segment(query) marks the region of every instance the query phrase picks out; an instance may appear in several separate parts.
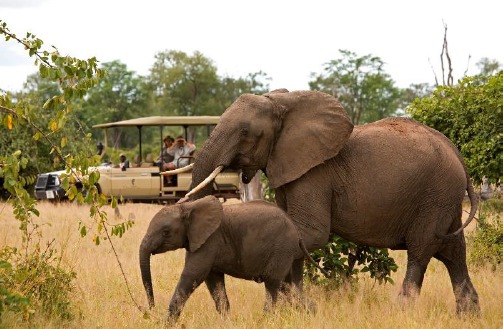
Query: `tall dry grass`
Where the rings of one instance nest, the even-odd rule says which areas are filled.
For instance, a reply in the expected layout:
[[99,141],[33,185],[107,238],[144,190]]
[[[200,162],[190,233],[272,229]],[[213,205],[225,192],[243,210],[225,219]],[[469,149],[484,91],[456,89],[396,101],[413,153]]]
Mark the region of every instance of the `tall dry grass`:
[[[368,278],[362,278],[358,286],[337,291],[327,291],[315,286],[306,286],[306,295],[317,304],[317,313],[313,314],[282,304],[271,314],[262,313],[265,292],[263,285],[227,277],[227,288],[232,312],[226,317],[221,317],[216,311],[212,300],[204,285],[198,288],[188,301],[178,322],[171,327],[178,328],[456,328],[503,328],[503,276],[500,268],[496,273],[487,268],[469,270],[480,297],[482,313],[478,318],[458,318],[455,314],[455,302],[447,271],[442,264],[434,260],[429,265],[421,294],[416,300],[403,304],[398,299],[400,285],[405,273],[405,252],[392,252],[400,268],[392,277],[397,284],[380,286]],[[90,237],[81,238],[78,229],[78,221],[89,222],[87,207],[66,204],[39,203],[41,215],[36,221],[42,224],[43,236],[46,241],[55,238],[55,244],[61,252],[64,266],[73,269],[77,274],[73,296],[76,318],[69,323],[38,317],[30,324],[18,322],[10,315],[4,316],[0,325],[9,328],[158,328],[163,326],[159,319],[164,315],[184,263],[184,250],[152,256],[152,272],[156,303],[150,319],[145,319],[130,298],[114,254],[108,242],[103,240],[100,246],[95,246]],[[114,238],[113,242],[136,302],[143,306],[147,305],[139,271],[138,248],[151,217],[160,209],[160,205],[134,204],[120,205],[120,212],[124,217],[134,213],[136,224],[121,238]],[[21,241],[18,225],[8,205],[0,203],[0,245],[20,245]],[[109,218],[114,217],[114,211],[108,208]]]

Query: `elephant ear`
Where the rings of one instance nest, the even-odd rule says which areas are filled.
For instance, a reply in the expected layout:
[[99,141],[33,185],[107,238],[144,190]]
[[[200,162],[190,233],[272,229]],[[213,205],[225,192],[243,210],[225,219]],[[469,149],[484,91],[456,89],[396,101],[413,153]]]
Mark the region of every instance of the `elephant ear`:
[[213,196],[207,196],[192,202],[181,203],[182,212],[187,224],[187,236],[189,243],[189,248],[191,252],[194,252],[200,248],[206,241],[218,228],[222,222],[223,214],[223,209],[219,200]]
[[267,176],[272,187],[276,188],[297,179],[314,167],[336,156],[349,138],[353,129],[353,125],[350,121],[344,109],[336,98],[328,94],[316,91],[302,91],[288,92],[283,89],[263,95],[272,101],[275,107],[283,107],[282,126],[268,160],[267,167]]

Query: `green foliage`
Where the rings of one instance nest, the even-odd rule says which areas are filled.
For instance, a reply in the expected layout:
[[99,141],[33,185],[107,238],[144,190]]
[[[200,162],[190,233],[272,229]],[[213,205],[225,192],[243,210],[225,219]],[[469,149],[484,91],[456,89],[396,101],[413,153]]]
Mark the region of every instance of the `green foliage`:
[[275,203],[275,191],[274,189],[270,187],[269,182],[266,176],[263,174],[261,176],[263,199],[269,202]]
[[[148,104],[149,97],[148,91],[145,87],[145,78],[138,76],[132,71],[128,70],[126,65],[116,60],[111,62],[104,63],[99,67],[107,72],[106,76],[98,82],[98,84],[91,89],[86,99],[80,102],[80,108],[78,112],[78,117],[90,128],[93,124],[118,121],[149,115]],[[121,134],[120,130],[111,129],[111,137],[115,145],[120,145],[124,147],[131,148],[136,145],[138,138],[136,128],[133,134]],[[96,129],[92,133],[95,140],[103,140],[102,129]]]
[[358,274],[367,272],[380,284],[389,282],[394,283],[390,276],[392,272],[396,272],[398,267],[393,258],[389,256],[388,249],[382,249],[365,246],[360,246],[344,239],[336,235],[332,235],[330,240],[324,248],[315,251],[311,253],[312,258],[331,275],[326,279],[312,263],[306,262],[304,275],[313,283],[329,287],[337,287],[346,282],[356,282],[358,279]]
[[[29,175],[35,177],[37,173],[52,171],[56,169],[64,169],[64,163],[52,149],[51,145],[42,137],[42,132],[38,130],[29,124],[18,124],[9,129],[5,129],[0,136],[0,154],[11,154],[18,150],[22,150],[23,156],[30,160],[23,172],[23,176]],[[14,95],[15,100],[10,103],[9,108],[23,109],[25,115],[31,115],[30,122],[41,128],[48,127],[53,119],[51,111],[41,110],[47,99],[54,97],[60,92],[57,82],[44,80],[35,74],[28,77],[25,87],[22,91]],[[76,116],[76,111],[71,110],[66,115],[66,123],[54,131],[47,132],[50,136],[55,145],[59,147],[62,154],[68,154],[86,150],[91,153],[95,151],[86,138],[83,129]]]
[[469,236],[468,241],[470,248],[468,248],[468,262],[475,267],[480,267],[490,263],[494,271],[500,265],[503,260],[503,226],[501,222],[500,216],[503,206],[502,200],[498,198],[493,198],[486,201],[482,202],[479,213],[478,224],[473,234]]
[[212,60],[196,50],[191,56],[182,51],[170,50],[156,54],[156,60],[151,69],[151,73],[148,80],[153,94],[153,106],[155,115],[220,115],[241,93],[260,93],[267,90],[262,81],[268,79],[264,72],[253,73],[244,78],[235,79],[230,77],[220,77],[217,73],[217,69]]
[[54,249],[48,246],[47,250],[42,251],[38,248],[32,252],[25,254],[14,248],[4,247],[0,252],[0,313],[7,311],[18,313],[25,321],[35,314],[42,314],[49,317],[56,317],[60,319],[69,320],[74,317],[70,300],[71,294],[74,289],[73,281],[77,275],[73,272],[68,272],[59,266],[60,259],[56,256]]
[[212,61],[196,50],[191,56],[181,51],[172,51],[160,52],[155,56],[156,60],[151,70],[151,83],[157,87],[157,100],[161,109],[169,111],[174,115],[200,115],[201,113],[216,114],[208,111],[207,106],[209,100],[213,95],[212,91],[217,90],[219,83],[217,70]]
[[339,50],[341,58],[333,60],[325,64],[324,72],[326,73],[317,75],[313,73],[311,76],[313,80],[309,82],[310,89],[324,92],[337,97],[348,113],[354,125],[372,122],[395,114],[401,105],[402,95],[400,89],[396,88],[393,81],[390,77],[383,69],[384,63],[379,57],[368,55],[358,57],[356,53],[351,52],[347,50]]
[[27,228],[31,214],[38,216],[39,214],[36,208],[36,202],[30,196],[26,188],[26,187],[34,182],[37,176],[33,175],[25,176],[22,173],[29,162],[27,158],[21,156],[21,151],[17,151],[10,155],[0,157],[0,181],[2,181],[2,187],[8,194],[15,206],[14,211],[14,215],[20,220],[21,224],[20,228],[25,232]]
[[414,119],[440,131],[450,139],[458,148],[465,159],[470,176],[479,184],[484,175],[493,183],[503,176],[503,131],[502,127],[503,119],[503,71],[489,77],[476,76],[463,78],[456,86],[438,86],[431,96],[415,100],[407,110]]
[[12,264],[0,258],[0,325],[1,323],[3,313],[8,311],[22,314],[23,318],[26,319],[28,318],[31,310],[29,309],[30,302],[29,298],[21,296],[17,293],[13,292],[11,288],[7,286],[6,277],[8,277],[7,273],[12,270]]
[[[39,68],[40,79],[33,77],[27,84],[28,95],[20,94],[18,102],[13,102],[9,94],[0,94],[0,123],[9,132],[19,128],[16,133],[28,127],[33,141],[39,142],[49,149],[48,153],[56,166],[65,168],[66,173],[62,178],[62,184],[66,189],[68,197],[75,202],[90,204],[90,214],[95,220],[95,224],[103,229],[97,233],[108,235],[106,213],[101,211],[101,207],[107,204],[107,198],[99,194],[95,187],[96,175],[89,171],[89,167],[97,165],[100,160],[91,146],[91,134],[87,133],[74,112],[75,107],[73,101],[78,101],[105,76],[105,71],[97,67],[98,63],[95,57],[86,60],[82,60],[68,56],[62,56],[54,46],[52,52],[42,49],[43,41],[28,32],[25,38],[20,39],[8,29],[6,23],[0,20],[0,34],[4,35],[6,40],[14,40],[23,46],[35,59],[35,63]],[[24,180],[17,173],[21,166],[9,165],[19,161],[24,169],[32,158],[24,152],[26,145],[19,145],[19,149],[4,157],[1,161],[6,164],[0,174],[5,177],[4,187],[15,197],[12,201],[16,218],[22,222],[22,228],[27,228],[32,219],[31,214],[39,215],[35,207],[36,203],[23,187]],[[49,86],[42,92],[35,91],[29,92],[29,86]],[[76,189],[77,182],[84,188]],[[24,240],[28,240],[25,230]],[[35,102],[26,101],[34,98]]]

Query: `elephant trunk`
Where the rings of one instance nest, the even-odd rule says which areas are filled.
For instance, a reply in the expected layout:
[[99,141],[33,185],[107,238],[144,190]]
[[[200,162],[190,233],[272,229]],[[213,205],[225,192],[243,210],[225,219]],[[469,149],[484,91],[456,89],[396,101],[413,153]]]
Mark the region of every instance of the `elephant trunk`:
[[150,263],[151,251],[146,247],[146,243],[147,242],[143,241],[140,248],[140,252],[139,256],[140,260],[140,265],[142,280],[147,296],[150,308],[154,308],[154,295],[153,291],[151,274]]
[[[201,148],[201,150],[196,153],[196,161],[195,161],[192,173],[192,188],[196,187],[208,177],[214,170],[216,168],[221,165],[225,168],[231,164],[234,154],[232,139],[228,135],[223,132],[219,132],[221,127],[217,126],[211,135]],[[213,186],[211,183],[204,187],[204,188],[190,196],[190,200],[195,200],[212,194]]]

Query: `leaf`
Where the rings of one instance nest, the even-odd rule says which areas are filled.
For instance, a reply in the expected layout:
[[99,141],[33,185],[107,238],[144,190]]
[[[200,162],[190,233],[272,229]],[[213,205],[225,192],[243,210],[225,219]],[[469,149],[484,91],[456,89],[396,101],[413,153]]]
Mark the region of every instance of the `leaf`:
[[57,122],[53,121],[52,121],[50,125],[50,128],[52,132],[56,131],[58,128]]
[[45,65],[41,64],[39,67],[39,72],[41,77],[43,78],[47,78],[48,74],[48,69]]
[[0,261],[0,268],[11,268],[12,266],[11,264],[5,261],[1,260]]
[[33,140],[38,141],[42,135],[41,133],[37,131],[33,136]]
[[7,128],[10,130],[12,130],[13,126],[12,119],[12,115],[8,114],[10,115],[7,115]]
[[82,226],[80,232],[81,237],[85,237],[87,234],[87,230],[85,226]]

